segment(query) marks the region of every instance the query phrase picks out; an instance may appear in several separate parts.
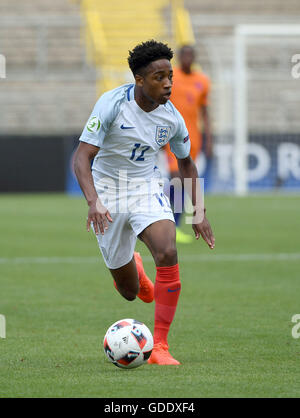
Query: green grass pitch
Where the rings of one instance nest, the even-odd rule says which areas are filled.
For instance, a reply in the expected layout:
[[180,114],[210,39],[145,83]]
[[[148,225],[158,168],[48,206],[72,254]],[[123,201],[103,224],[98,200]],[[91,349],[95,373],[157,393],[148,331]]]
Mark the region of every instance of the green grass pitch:
[[[300,397],[300,340],[292,337],[292,316],[300,313],[300,198],[296,196],[258,196],[243,198],[212,196],[206,198],[208,217],[213,227],[216,238],[216,247],[214,251],[209,250],[203,241],[187,245],[178,245],[182,286],[181,298],[169,338],[171,353],[183,364],[179,367],[166,367],[146,365],[131,371],[121,370],[108,363],[103,353],[102,342],[106,330],[115,320],[130,317],[143,321],[153,330],[154,304],[146,305],[139,300],[128,302],[122,299],[115,289],[99,253],[95,237],[84,230],[87,208],[84,199],[59,195],[1,195],[0,200],[0,313],[6,316],[6,339],[0,339],[0,397],[152,397]],[[153,280],[155,268],[148,251],[141,242],[137,247],[144,257],[145,270]]]

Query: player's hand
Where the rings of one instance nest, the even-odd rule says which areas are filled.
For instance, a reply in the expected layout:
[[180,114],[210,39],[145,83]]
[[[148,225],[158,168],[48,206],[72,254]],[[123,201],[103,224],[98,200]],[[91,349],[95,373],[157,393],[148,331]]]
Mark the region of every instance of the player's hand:
[[106,229],[107,231],[108,227],[108,222],[106,221],[112,222],[114,222],[113,221],[109,212],[105,206],[101,203],[99,199],[96,200],[96,201],[91,204],[88,212],[87,225],[87,230],[89,233],[90,229],[91,223],[93,223],[93,227],[96,235],[100,234],[99,233],[99,232],[103,235]]
[[194,224],[192,225],[197,241],[202,235],[202,237],[207,244],[211,249],[213,249],[215,245],[215,238],[212,231],[210,224],[205,215],[201,223]]

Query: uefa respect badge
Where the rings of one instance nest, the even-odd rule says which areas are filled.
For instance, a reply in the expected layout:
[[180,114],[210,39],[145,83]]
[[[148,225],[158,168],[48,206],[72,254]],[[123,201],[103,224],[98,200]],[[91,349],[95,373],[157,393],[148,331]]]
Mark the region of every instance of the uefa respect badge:
[[97,133],[99,131],[101,124],[101,123],[98,117],[94,116],[95,117],[91,117],[87,124],[87,130],[92,133]]

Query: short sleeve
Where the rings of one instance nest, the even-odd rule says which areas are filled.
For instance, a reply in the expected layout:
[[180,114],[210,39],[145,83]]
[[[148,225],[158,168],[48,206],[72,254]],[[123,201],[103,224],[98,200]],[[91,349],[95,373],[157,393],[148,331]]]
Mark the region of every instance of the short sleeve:
[[188,131],[187,129],[183,118],[176,108],[174,107],[176,117],[178,122],[177,126],[177,130],[175,134],[170,140],[169,142],[171,150],[176,156],[179,159],[183,159],[188,157],[190,153],[190,141]]
[[121,102],[127,90],[123,87],[115,89],[103,94],[98,101],[95,106],[84,128],[79,140],[101,148],[106,135],[109,130],[112,123],[116,117],[119,112]]

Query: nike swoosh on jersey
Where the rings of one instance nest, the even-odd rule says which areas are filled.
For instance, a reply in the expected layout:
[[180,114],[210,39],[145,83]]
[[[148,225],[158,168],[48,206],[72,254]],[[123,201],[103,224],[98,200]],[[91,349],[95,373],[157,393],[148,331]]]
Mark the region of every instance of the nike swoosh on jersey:
[[133,127],[129,126],[124,126],[124,124],[123,124],[119,127],[122,129],[132,129],[136,128],[132,126]]

